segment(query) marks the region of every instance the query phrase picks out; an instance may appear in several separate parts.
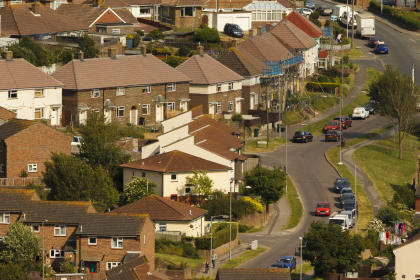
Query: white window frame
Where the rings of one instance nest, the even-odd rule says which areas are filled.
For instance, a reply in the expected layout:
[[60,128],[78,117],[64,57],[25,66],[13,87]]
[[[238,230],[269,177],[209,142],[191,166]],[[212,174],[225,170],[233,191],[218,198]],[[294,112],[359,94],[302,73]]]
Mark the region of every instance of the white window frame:
[[120,28],[113,28],[111,31],[112,34],[120,34],[121,32]]
[[[196,15],[196,8],[194,7],[182,7],[180,11],[180,16],[183,17],[195,17]],[[191,8],[192,10],[192,15],[186,15],[185,12],[187,8]]]
[[50,258],[64,258],[64,251],[60,250],[51,249],[49,254],[50,256]]
[[163,223],[159,223],[159,231],[162,232],[168,231],[167,230],[167,224],[162,222]]
[[234,109],[234,105],[233,101],[228,101],[228,112],[232,112]]
[[27,172],[30,173],[34,173],[38,172],[37,163],[29,163],[27,166]]
[[256,94],[254,96],[254,105],[258,105],[259,103],[259,99],[258,101],[259,96],[260,95]]
[[[116,116],[120,118],[125,116],[125,106],[118,106],[116,112]],[[122,114],[121,116],[121,111],[120,111],[122,108]]]
[[216,90],[217,92],[221,92],[222,90],[222,84],[218,83],[216,86]]
[[145,85],[143,86],[142,87],[142,93],[150,93],[151,91],[151,86],[149,85]]
[[[43,98],[44,96],[44,89],[35,89],[34,92],[34,98]],[[37,96],[37,93],[39,93],[41,94]]]
[[[142,115],[150,115],[150,104],[143,104],[142,107],[142,112],[141,110]],[[147,113],[143,113],[143,109],[146,109],[147,111]]]
[[[92,236],[88,237],[88,245],[97,245],[97,237],[95,236]],[[95,240],[95,242],[93,242],[95,243],[91,242],[91,238],[94,238]]]
[[229,82],[228,84],[228,88],[229,92],[231,89],[232,91],[234,87],[234,83],[233,82]]
[[118,262],[106,262],[106,270],[110,270],[120,265],[122,263]]
[[16,99],[18,98],[18,94],[17,90],[8,90],[8,99]]
[[[39,233],[40,231],[40,225],[38,224],[33,224],[31,227],[31,231],[35,233]],[[37,230],[34,228],[37,227]]]
[[215,105],[215,113],[222,113],[222,107],[221,102],[217,102]]
[[[55,225],[54,228],[54,236],[66,236],[66,226],[64,225]],[[57,232],[58,230],[58,234]]]
[[167,102],[167,110],[172,112],[175,111],[175,102]]
[[[141,16],[150,15],[151,13],[151,8],[146,8],[140,7],[139,9],[139,13]],[[147,10],[148,12],[146,13],[142,12],[142,10]]]
[[[10,212],[2,212],[4,213],[0,213],[0,219],[1,217],[0,224],[10,224]],[[7,217],[7,222],[6,220]]]
[[[40,107],[39,108],[35,108],[34,111],[34,119],[42,119],[44,118],[44,108]],[[40,114],[38,118],[36,116],[37,110]]]
[[[123,245],[124,241],[122,237],[112,237],[111,240],[111,248],[114,249],[123,249]],[[115,246],[114,244],[115,242]]]
[[124,96],[125,94],[125,88],[123,87],[117,87],[116,92],[116,96]]
[[99,98],[100,96],[100,90],[98,89],[92,89],[91,94],[91,98]]
[[167,86],[167,90],[168,92],[172,92],[176,91],[176,83],[168,83]]
[[[177,182],[178,181],[178,177],[176,173],[172,173],[171,175],[170,173],[170,178],[171,182]],[[175,176],[175,178],[171,177],[174,176]]]

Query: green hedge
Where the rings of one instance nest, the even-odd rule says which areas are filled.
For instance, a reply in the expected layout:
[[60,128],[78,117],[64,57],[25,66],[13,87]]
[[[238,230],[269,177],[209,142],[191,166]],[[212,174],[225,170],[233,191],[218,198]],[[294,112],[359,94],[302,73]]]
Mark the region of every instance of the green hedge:
[[[213,199],[206,201],[199,207],[208,211],[207,217],[208,216],[228,215],[230,207],[229,200],[229,196],[224,195],[223,193],[217,192],[213,192]],[[237,220],[246,215],[255,213],[257,211],[252,204],[246,201],[239,199],[232,198],[232,216],[233,220]]]
[[[382,16],[399,25],[407,29],[411,30],[416,31],[420,30],[420,14],[416,13],[417,12],[399,10],[387,5],[383,5]],[[381,15],[381,8],[380,3],[374,0],[370,1],[369,10],[370,11],[376,14]]]
[[156,239],[155,242],[155,249],[156,253],[161,253],[166,254],[175,255],[188,258],[193,258],[197,259],[200,258],[195,247],[190,243],[182,242],[175,242],[170,240],[162,239]]
[[[230,236],[229,223],[216,223],[218,224],[213,224],[213,241],[212,245],[213,249],[218,247],[229,242],[230,238]],[[195,239],[195,247],[198,249],[206,250],[210,250],[211,239],[209,235],[204,237],[198,238]],[[237,233],[237,223],[232,223],[232,240],[235,240]]]
[[341,87],[340,83],[332,82],[309,82],[306,84],[306,88],[308,91],[319,92],[325,92],[333,94],[335,93],[335,89],[338,88],[338,92],[340,92],[341,88]]

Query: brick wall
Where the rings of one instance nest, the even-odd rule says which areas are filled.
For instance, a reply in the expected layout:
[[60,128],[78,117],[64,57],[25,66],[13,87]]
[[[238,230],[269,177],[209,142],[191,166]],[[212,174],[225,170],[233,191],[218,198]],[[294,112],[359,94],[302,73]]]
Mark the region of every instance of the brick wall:
[[181,8],[177,7],[175,11],[175,26],[178,27],[197,28],[199,27],[202,22],[201,19],[202,15],[202,11],[201,7],[196,7],[196,13],[194,17],[188,17],[190,16],[182,17],[181,16]]
[[[5,236],[11,224],[12,224],[17,221],[20,217],[21,214],[15,213],[10,213],[10,222],[9,224],[4,224],[0,223],[0,236]],[[0,212],[0,216],[1,215],[5,212],[5,213],[9,213],[10,212],[5,211],[4,212]]]
[[[79,91],[78,92],[63,90],[63,111],[68,125],[71,118],[74,121],[78,122],[79,118],[78,108],[85,108],[102,110],[104,100],[109,99],[116,107],[123,106],[125,107],[124,117],[117,117],[115,108],[112,113],[112,120],[124,125],[130,122],[130,109],[133,109],[137,111],[137,124],[139,124],[139,119],[143,117],[147,125],[156,124],[156,105],[155,101],[158,95],[161,95],[168,102],[175,102],[175,110],[180,110],[180,99],[187,99],[189,96],[189,83],[176,83],[176,91],[172,92],[167,92],[166,85],[152,85],[150,93],[142,93],[142,87],[131,87],[125,89],[125,95],[120,96],[116,96],[116,88],[106,89],[100,89],[100,97],[96,98],[91,98],[91,90]],[[150,110],[148,115],[142,113],[142,104],[150,104]]]
[[[151,219],[147,218],[145,221],[141,234],[142,234],[141,239],[141,249],[142,253],[146,256],[147,260],[149,261],[150,269],[154,270],[155,258],[155,227]],[[144,236],[146,236],[146,242],[144,242]]]
[[52,152],[70,154],[72,137],[56,130],[41,123],[37,123],[8,138],[5,140],[7,157],[6,172],[6,177],[18,177],[22,170],[28,171],[27,165],[30,163],[37,163],[38,172],[28,172],[28,177],[40,177],[45,169],[44,162],[49,161]]
[[189,95],[191,100],[190,103],[190,107],[192,108],[198,106],[202,106],[202,113],[207,114],[209,113],[209,95],[203,94],[191,94]]
[[233,91],[224,92],[220,92],[207,95],[205,94],[190,94],[191,101],[190,102],[191,107],[193,107],[201,105],[203,106],[203,113],[208,115],[209,111],[209,102],[220,102],[222,107],[222,112],[228,112],[228,103],[229,101],[233,101],[233,111],[229,112],[231,113],[235,113],[235,109],[236,103],[235,98],[243,96],[242,95],[242,91],[240,90],[231,90]]
[[420,212],[420,198],[418,197],[416,197],[415,200],[415,210],[418,212]]
[[[242,91],[242,96],[244,99],[242,102],[242,113],[247,115],[250,109],[250,93],[253,92],[257,93],[258,97],[258,102],[260,103],[262,99],[261,96],[261,89],[260,84],[255,84],[257,85],[248,86],[244,86],[243,84]],[[256,109],[258,108],[254,108],[254,110]]]

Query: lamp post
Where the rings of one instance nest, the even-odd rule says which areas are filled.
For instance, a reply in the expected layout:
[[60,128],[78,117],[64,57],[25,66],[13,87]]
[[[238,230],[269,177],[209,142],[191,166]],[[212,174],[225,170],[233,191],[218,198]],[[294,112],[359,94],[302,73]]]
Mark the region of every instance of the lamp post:
[[214,216],[211,216],[210,219],[211,224],[210,222],[210,224],[211,228],[210,226],[211,238],[211,245],[210,256],[210,260],[211,260],[213,253],[213,244],[212,246],[213,240],[213,231],[212,224],[213,218],[220,217],[224,218],[222,219],[226,219],[229,217],[226,215],[218,215]]
[[234,178],[231,178],[230,183],[230,190],[229,205],[230,203],[229,210],[229,237],[229,260],[231,260],[231,250],[232,232],[232,185],[234,181]]
[[300,257],[301,261],[300,266],[300,280],[302,280],[302,277],[303,263],[302,253],[303,249],[303,237],[299,237],[300,241]]
[[45,253],[44,236],[44,222],[48,222],[48,220],[44,219],[41,224],[42,224],[42,279],[45,279],[45,267],[44,263],[45,259]]
[[[287,171],[288,154],[288,149],[287,145],[288,141],[287,126],[286,122],[285,125],[285,133],[286,137],[285,150],[285,172],[287,177]],[[288,191],[287,178],[286,176],[285,188],[286,193],[287,195]]]
[[357,180],[357,170],[355,160],[354,162],[354,177],[355,175],[354,180],[355,194],[355,198],[356,204],[355,202],[356,207],[355,220],[355,232],[357,235],[357,220],[358,216],[357,211],[358,204],[357,203],[357,182],[356,184]]
[[342,131],[342,108],[343,84],[343,76],[344,66],[343,57],[341,60],[342,75],[341,73],[341,81],[340,100],[339,112],[340,118],[339,117],[340,128],[340,135],[339,140],[340,138],[339,153],[339,160],[338,165],[343,165],[342,158]]

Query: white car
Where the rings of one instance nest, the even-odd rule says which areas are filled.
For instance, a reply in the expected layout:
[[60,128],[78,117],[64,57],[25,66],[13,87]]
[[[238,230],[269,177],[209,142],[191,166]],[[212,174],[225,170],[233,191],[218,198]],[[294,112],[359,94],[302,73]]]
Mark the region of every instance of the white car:
[[73,146],[80,147],[81,145],[82,137],[80,136],[74,136],[73,139],[72,143],[71,141],[71,146]]
[[302,15],[307,16],[308,16],[312,14],[313,10],[312,10],[308,8],[300,8],[296,10]]
[[352,115],[352,119],[363,119],[363,120],[369,117],[369,111],[368,111],[363,107],[356,107],[353,111]]

